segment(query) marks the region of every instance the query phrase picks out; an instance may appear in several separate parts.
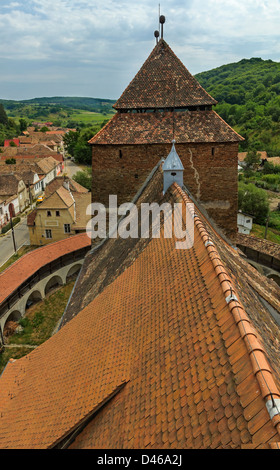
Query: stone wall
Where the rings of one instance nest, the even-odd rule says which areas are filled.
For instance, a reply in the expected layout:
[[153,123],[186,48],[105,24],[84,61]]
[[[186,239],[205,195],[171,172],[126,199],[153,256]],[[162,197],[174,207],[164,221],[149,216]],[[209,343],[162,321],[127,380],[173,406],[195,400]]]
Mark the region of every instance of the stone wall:
[[[195,198],[203,204],[209,214],[228,236],[234,239],[237,229],[238,178],[237,163],[238,143],[202,144],[176,144],[176,150],[184,166],[184,182]],[[171,143],[167,144],[125,145],[92,145],[92,165],[93,177],[92,196],[94,202],[100,202],[107,206],[109,194],[118,195],[118,204],[132,200],[137,191],[142,185],[149,174],[161,158],[166,158],[171,150]]]

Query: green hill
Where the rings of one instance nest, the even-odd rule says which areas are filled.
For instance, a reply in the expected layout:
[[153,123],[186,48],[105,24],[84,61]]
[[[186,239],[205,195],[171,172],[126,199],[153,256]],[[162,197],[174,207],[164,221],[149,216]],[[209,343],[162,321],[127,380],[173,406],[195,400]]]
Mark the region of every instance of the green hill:
[[280,156],[280,64],[271,60],[263,60],[260,58],[252,58],[250,59],[244,59],[238,62],[222,66],[196,75],[196,77],[201,85],[219,102],[215,109],[221,117],[227,121],[231,126],[245,138],[245,142],[241,143],[241,150],[246,150],[251,144],[255,145],[258,150],[266,150],[270,156]]
[[[80,97],[44,97],[21,101],[0,99],[0,106],[4,106],[6,112],[12,127],[16,128],[23,119],[29,125],[33,122],[47,122],[51,121],[54,125],[73,128],[82,127],[101,124],[112,117],[114,111],[112,107],[115,101],[107,99]],[[0,128],[0,146],[4,138],[11,138],[15,136],[7,133],[7,129]]]
[[112,106],[115,102],[115,100],[104,99],[100,98],[78,97],[42,97],[26,100],[8,100],[0,99],[0,101],[7,110],[11,110],[16,109],[20,107],[31,105],[35,105],[55,107],[63,107],[86,110],[94,112],[109,112],[112,108]]
[[[219,102],[215,109],[224,120],[246,139],[240,145],[240,151],[244,150],[253,145],[259,150],[266,150],[269,156],[280,156],[280,63],[259,58],[243,59],[238,62],[225,65],[196,75],[199,83]],[[112,107],[114,100],[83,97],[43,97],[29,100],[16,101],[10,100],[0,100],[7,112],[8,116],[18,121],[21,117],[27,120],[45,120],[60,121],[63,125],[79,123],[87,125],[95,122],[95,116],[89,113],[103,114],[106,118],[113,112]],[[100,120],[102,116],[96,117]]]

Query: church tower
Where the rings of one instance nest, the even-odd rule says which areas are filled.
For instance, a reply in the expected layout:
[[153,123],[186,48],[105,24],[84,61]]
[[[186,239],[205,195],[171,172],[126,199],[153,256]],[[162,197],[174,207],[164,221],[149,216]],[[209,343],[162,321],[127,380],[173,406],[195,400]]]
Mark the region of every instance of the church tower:
[[242,139],[212,108],[218,103],[200,85],[178,58],[163,38],[161,37],[142,67],[114,105],[117,114],[89,141],[92,147],[92,165],[93,177],[92,190],[93,200],[108,205],[108,194],[117,194],[119,204],[132,200],[134,196],[158,161],[169,154],[171,141],[176,140],[176,148],[184,168],[184,183],[193,195],[206,209],[209,214],[228,236],[234,239],[237,229],[237,207],[238,197],[237,185],[238,145]]

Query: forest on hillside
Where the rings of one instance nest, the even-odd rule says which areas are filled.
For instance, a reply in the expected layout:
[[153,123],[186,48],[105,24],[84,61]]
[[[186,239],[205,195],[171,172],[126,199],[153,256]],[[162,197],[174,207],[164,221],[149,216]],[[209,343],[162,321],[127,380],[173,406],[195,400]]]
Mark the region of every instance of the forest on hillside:
[[245,141],[240,144],[240,151],[245,151],[250,147],[255,147],[258,151],[266,150],[269,156],[280,156],[280,63],[269,60],[263,60],[260,58],[252,58],[250,59],[244,59],[238,62],[222,66],[196,75],[195,77],[210,95],[218,101],[218,105],[214,109],[223,119],[245,138]]

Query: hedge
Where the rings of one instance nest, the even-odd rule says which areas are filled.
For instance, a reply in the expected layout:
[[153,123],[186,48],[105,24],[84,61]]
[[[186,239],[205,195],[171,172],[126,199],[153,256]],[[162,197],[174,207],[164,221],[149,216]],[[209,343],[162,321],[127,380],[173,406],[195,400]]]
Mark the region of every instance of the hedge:
[[[6,233],[7,231],[11,229],[11,224],[10,222],[4,226],[1,231],[2,234]],[[20,217],[17,217],[13,219],[13,226],[14,226],[19,223],[21,219]]]

